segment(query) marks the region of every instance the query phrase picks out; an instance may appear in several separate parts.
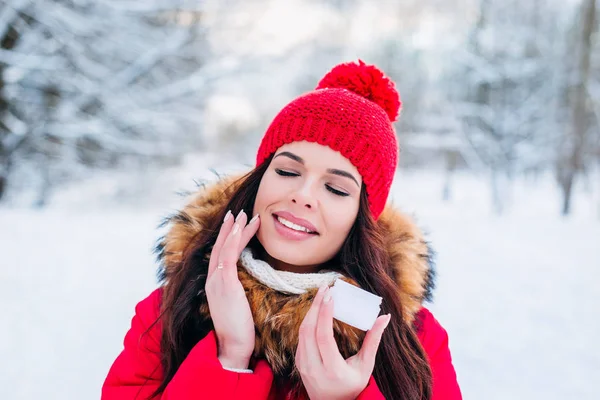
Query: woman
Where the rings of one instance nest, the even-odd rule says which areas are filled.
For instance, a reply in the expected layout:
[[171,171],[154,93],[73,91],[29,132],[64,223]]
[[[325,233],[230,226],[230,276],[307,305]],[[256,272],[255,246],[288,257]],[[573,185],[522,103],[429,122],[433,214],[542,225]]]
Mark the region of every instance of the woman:
[[[256,168],[239,179],[225,179],[202,189],[185,209],[170,219],[171,228],[157,249],[161,263],[161,287],[139,303],[121,353],[112,366],[102,389],[103,400],[148,399],[399,399],[461,399],[460,393],[451,359],[446,332],[421,303],[431,296],[433,273],[430,254],[420,232],[407,217],[386,204],[397,163],[398,146],[393,126],[401,104],[393,83],[379,69],[361,62],[338,65],[321,80],[316,90],[295,99],[278,114],[269,127],[258,150]],[[332,318],[334,306],[328,287],[338,278],[382,297],[382,314],[367,333]]]

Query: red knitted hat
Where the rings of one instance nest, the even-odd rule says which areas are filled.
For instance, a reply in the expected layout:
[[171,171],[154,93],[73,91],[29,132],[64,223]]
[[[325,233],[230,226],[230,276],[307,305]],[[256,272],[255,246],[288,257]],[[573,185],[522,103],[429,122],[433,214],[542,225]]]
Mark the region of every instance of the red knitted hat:
[[295,99],[283,108],[273,120],[263,138],[257,154],[257,166],[274,153],[282,145],[297,141],[317,142],[339,152],[353,164],[361,175],[366,187],[371,213],[376,220],[383,210],[391,187],[398,160],[398,146],[394,129],[392,124],[397,118],[401,104],[400,98],[393,82],[389,79],[375,66],[366,64],[359,59],[358,63],[346,63],[335,66],[319,83],[316,89]]

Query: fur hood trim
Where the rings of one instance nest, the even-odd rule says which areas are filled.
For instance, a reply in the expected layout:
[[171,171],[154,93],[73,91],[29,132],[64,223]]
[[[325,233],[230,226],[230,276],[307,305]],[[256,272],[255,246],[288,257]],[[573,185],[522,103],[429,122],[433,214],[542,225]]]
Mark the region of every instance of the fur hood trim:
[[[238,276],[246,292],[256,327],[256,341],[254,357],[265,358],[274,371],[276,379],[287,381],[293,391],[303,390],[298,372],[295,368],[294,359],[298,341],[299,327],[311,304],[317,289],[298,295],[284,294],[264,285],[251,276],[242,266],[238,264]],[[390,261],[393,265],[393,278],[397,284],[405,321],[413,323],[425,300],[431,300],[434,275],[432,253],[421,232],[408,216],[388,205],[376,222],[381,231]],[[161,276],[165,277],[163,296],[170,291],[169,278],[181,272],[184,252],[198,233],[212,225],[216,218],[221,216],[224,208],[239,185],[238,177],[221,178],[215,183],[202,186],[183,209],[166,220],[170,228],[157,247],[158,258],[161,263]],[[334,319],[334,332],[341,354],[348,358],[359,350],[365,333]],[[206,300],[200,304],[200,315],[203,320],[211,320]],[[344,279],[356,285],[351,279]]]
[[[423,234],[410,217],[388,204],[377,221],[385,241],[385,246],[395,270],[395,279],[404,309],[404,317],[411,322],[415,315],[421,308],[424,301],[431,301],[435,275],[433,251],[425,240]],[[210,225],[228,201],[237,188],[236,182],[241,176],[221,178],[216,183],[200,185],[200,189],[192,195],[191,201],[180,211],[167,219],[164,224],[171,224],[170,229],[157,247],[158,258],[168,276],[179,268],[184,251],[196,234]]]

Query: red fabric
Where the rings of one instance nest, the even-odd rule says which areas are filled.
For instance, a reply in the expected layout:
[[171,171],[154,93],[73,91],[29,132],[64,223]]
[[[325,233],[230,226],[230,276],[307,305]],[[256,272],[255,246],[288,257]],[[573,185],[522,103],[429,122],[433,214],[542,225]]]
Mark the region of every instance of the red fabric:
[[[274,400],[283,399],[272,388],[272,372],[267,362],[263,360],[258,361],[252,374],[236,373],[223,369],[217,357],[217,347],[215,335],[212,331],[194,347],[180,367],[162,395],[155,399],[166,400],[219,399]],[[160,324],[154,324],[158,316],[161,290],[157,289],[148,297],[137,305],[130,329],[125,337],[123,350],[114,362],[102,387],[102,400],[119,400],[148,399],[160,384],[162,373],[159,355],[161,329]],[[461,396],[449,351],[447,333],[428,310],[422,309],[421,314],[423,328],[419,337],[429,357],[433,373],[434,393],[433,400],[460,400]],[[379,400],[384,398],[372,376],[368,385],[357,400]]]
[[448,335],[446,331],[427,308],[422,308],[418,316],[421,320],[422,328],[418,336],[421,343],[428,357],[432,371],[433,385],[433,400],[461,400],[462,398],[450,352]]
[[288,104],[277,114],[265,133],[257,152],[256,165],[260,165],[282,145],[297,141],[315,142],[339,152],[355,166],[360,174],[366,187],[371,212],[376,220],[383,210],[392,184],[398,161],[398,144],[392,122],[396,117],[401,103],[393,82],[374,66],[360,62],[341,64],[333,68],[321,81],[315,90],[296,98]]
[[360,59],[358,63],[351,62],[339,64],[323,77],[315,89],[330,88],[341,88],[349,90],[363,97],[372,101],[384,109],[388,116],[391,122],[396,121],[402,104],[394,83],[388,78],[375,65],[367,65]]

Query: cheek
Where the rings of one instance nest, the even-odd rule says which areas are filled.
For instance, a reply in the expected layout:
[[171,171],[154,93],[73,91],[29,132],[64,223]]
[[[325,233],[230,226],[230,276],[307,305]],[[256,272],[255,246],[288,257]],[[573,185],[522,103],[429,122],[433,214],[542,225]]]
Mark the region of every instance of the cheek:
[[326,206],[323,215],[326,220],[326,222],[328,229],[328,234],[331,234],[335,238],[342,238],[342,242],[344,240],[353,225],[356,219],[358,212],[358,203],[350,200],[341,202],[340,201],[332,202]]
[[268,206],[275,203],[281,199],[282,195],[282,189],[281,185],[277,185],[269,174],[268,171],[264,176],[259,186],[259,189],[256,196],[254,208],[254,213],[265,210]]

